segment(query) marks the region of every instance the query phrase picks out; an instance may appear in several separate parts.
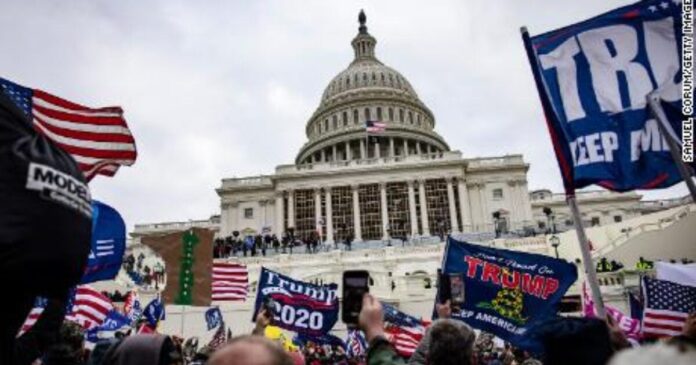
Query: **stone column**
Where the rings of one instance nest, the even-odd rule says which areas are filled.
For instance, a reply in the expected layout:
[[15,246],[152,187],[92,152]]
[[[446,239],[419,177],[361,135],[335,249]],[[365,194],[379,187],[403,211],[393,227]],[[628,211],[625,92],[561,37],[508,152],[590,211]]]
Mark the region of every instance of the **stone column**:
[[334,241],[333,219],[332,214],[332,196],[331,187],[325,188],[326,210],[326,225],[327,229],[326,240],[327,243],[332,244]]
[[451,232],[460,232],[456,209],[456,205],[453,186],[453,182],[454,178],[446,178],[447,185],[447,189],[449,208],[450,220]]
[[489,229],[489,225],[491,217],[489,216],[493,213],[488,212],[487,202],[487,198],[485,190],[485,183],[480,183],[476,186],[478,186],[479,196],[481,208],[481,212],[483,227],[484,232]]
[[504,194],[505,200],[510,202],[510,229],[514,230],[519,226],[522,220],[519,200],[517,188],[516,189],[517,184],[516,180],[511,180],[507,182],[508,189]]
[[405,139],[403,141],[403,152],[404,150],[403,156],[408,156],[409,154],[408,145],[408,141],[409,140]]
[[321,218],[321,188],[316,188],[314,189],[315,211],[315,230],[321,237],[322,233],[321,226],[322,226],[320,222]]
[[466,184],[463,178],[458,178],[458,188],[460,208],[461,215],[462,221],[462,232],[473,232],[473,227],[471,217],[469,194]]
[[416,141],[415,143],[417,144],[415,144],[416,150],[416,155],[420,155],[421,153],[421,145],[420,141]]
[[326,160],[326,149],[324,148],[322,148],[320,153],[321,155],[321,161],[323,164]]
[[332,147],[332,154],[333,162],[336,162],[338,160],[337,157],[337,146],[335,143]]
[[386,183],[380,183],[379,186],[380,190],[381,208],[381,212],[382,228],[383,232],[382,239],[386,240],[390,239],[390,235],[387,231],[387,227],[389,226],[388,210],[387,199],[386,187]]
[[421,224],[423,232],[422,233],[423,236],[430,236],[429,224],[427,211],[428,211],[427,207],[427,203],[425,191],[425,179],[418,180],[419,188],[419,194],[421,218]]
[[395,156],[395,151],[394,138],[392,137],[390,138],[389,139],[389,158],[390,156],[393,160]]
[[517,185],[517,187],[522,204],[523,216],[525,222],[531,222],[533,218],[531,209],[531,205],[528,192],[526,186],[528,182],[524,179],[519,179]]
[[346,141],[345,144],[346,156],[346,160],[350,161],[352,159],[350,145],[350,141]]
[[275,201],[275,216],[274,233],[280,238],[285,229],[284,225],[283,192],[276,192]]
[[409,180],[407,183],[408,189],[409,214],[410,219],[411,231],[411,236],[414,237],[418,235],[418,226],[417,217],[415,196],[414,187],[414,182]]
[[366,151],[365,140],[361,138],[360,141],[360,158],[364,160],[365,159],[367,158]]
[[362,237],[360,217],[359,194],[359,185],[351,185],[352,192],[353,198],[353,210],[354,232],[354,241],[362,241]]
[[289,229],[290,227],[295,228],[294,199],[294,190],[290,189],[291,190],[288,190],[288,224],[287,222]]
[[376,139],[376,141],[374,144],[374,152],[375,150],[374,157],[378,159],[382,156],[381,155],[379,139]]

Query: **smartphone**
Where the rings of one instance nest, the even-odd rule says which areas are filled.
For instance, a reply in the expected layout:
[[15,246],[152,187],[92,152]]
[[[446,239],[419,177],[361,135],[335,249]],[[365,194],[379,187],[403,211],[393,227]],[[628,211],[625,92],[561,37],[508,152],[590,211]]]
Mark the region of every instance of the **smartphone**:
[[444,304],[449,300],[451,300],[451,295],[450,276],[447,274],[443,274],[439,268],[438,271],[438,300],[440,304]]
[[365,293],[369,293],[369,273],[364,270],[352,270],[343,272],[343,289],[342,301],[343,305],[342,312],[342,321],[348,325],[357,325],[359,314],[361,310],[363,297]]
[[451,304],[453,308],[461,308],[465,301],[465,288],[463,278],[461,273],[454,273],[449,275],[449,277]]

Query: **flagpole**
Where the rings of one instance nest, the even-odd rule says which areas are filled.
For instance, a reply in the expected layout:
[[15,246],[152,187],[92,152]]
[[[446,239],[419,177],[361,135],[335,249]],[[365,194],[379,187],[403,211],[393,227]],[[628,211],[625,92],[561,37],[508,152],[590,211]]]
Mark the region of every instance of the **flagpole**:
[[[564,186],[566,190],[566,201],[571,211],[575,224],[578,241],[583,258],[583,262],[588,283],[591,289],[591,292],[596,312],[599,318],[605,318],[605,310],[596,274],[596,270],[592,260],[586,235],[585,229],[582,222],[582,218],[577,204],[572,183],[564,176]],[[535,83],[540,96],[543,111],[546,116],[550,114],[552,109],[549,100],[545,97],[544,84],[539,70],[535,65],[537,57],[536,52],[533,47],[529,33],[526,27],[522,27],[520,31],[533,74]],[[551,130],[550,124],[548,124],[549,129]],[[552,140],[555,148],[555,141]]]
[[184,337],[184,332],[185,320],[184,315],[185,317],[185,312],[186,306],[184,305],[182,305],[181,310],[181,327],[180,325],[181,331],[180,335],[183,339]]
[[658,122],[658,126],[661,134],[668,145],[670,153],[678,169],[681,176],[688,188],[692,198],[692,202],[696,202],[696,186],[692,178],[692,172],[689,171],[689,167],[685,164],[680,155],[680,147],[675,132],[670,126],[663,108],[660,102],[660,96],[657,90],[648,94],[646,98],[651,112]]
[[595,309],[598,317],[604,319],[606,314],[597,278],[596,269],[593,263],[585,230],[580,212],[577,204],[575,195],[567,195],[566,201],[571,211],[575,225],[575,229],[583,258],[583,262],[588,283],[590,287],[592,298],[594,302]]

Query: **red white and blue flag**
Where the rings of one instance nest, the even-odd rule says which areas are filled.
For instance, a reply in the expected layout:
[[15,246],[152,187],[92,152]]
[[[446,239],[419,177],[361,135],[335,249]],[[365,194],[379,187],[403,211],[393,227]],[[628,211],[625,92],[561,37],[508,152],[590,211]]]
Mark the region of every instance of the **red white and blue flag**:
[[346,353],[349,358],[358,358],[366,355],[367,347],[367,343],[362,331],[353,329],[349,329],[348,334],[346,341]]
[[135,162],[137,155],[135,141],[123,116],[123,110],[119,107],[90,108],[71,102],[38,89],[31,89],[0,78],[0,88],[28,118],[32,120],[34,128],[71,155],[76,161],[88,181],[98,174],[112,177],[121,165],[130,166]]
[[365,125],[367,134],[368,133],[381,133],[385,131],[387,126],[386,123],[378,121],[374,121],[368,120]]
[[643,335],[647,337],[657,337],[674,336],[679,335],[682,331],[687,318],[690,313],[696,312],[696,287],[683,285],[663,280],[651,279],[647,277],[643,279],[643,290],[645,301],[643,313]]
[[236,263],[218,262],[214,262],[212,273],[212,301],[245,301],[248,293],[248,271],[245,265]]
[[400,311],[393,306],[382,302],[384,310],[384,318],[386,325],[385,331],[390,341],[399,355],[405,358],[410,358],[413,354],[424,335],[428,324],[416,318]]
[[112,301],[103,294],[89,286],[83,285],[76,288],[72,303],[73,303],[71,312],[66,315],[65,319],[77,323],[85,329],[89,329],[102,324],[110,311],[114,309]]

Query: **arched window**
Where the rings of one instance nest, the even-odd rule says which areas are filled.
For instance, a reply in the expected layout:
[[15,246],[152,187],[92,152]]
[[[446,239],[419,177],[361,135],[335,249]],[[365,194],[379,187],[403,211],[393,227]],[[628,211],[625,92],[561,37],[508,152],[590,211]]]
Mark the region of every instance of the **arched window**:
[[390,106],[388,112],[389,116],[389,120],[391,121],[394,121],[394,114],[392,106],[391,108]]
[[350,85],[350,78],[348,75],[346,78],[346,86],[349,87]]
[[324,124],[324,131],[328,131],[329,129],[329,123],[328,119],[329,118],[325,119]]
[[389,79],[390,86],[393,86],[394,85],[393,74],[390,74],[388,75]]
[[345,110],[342,114],[342,119],[343,127],[346,127],[348,123],[348,116],[346,111]]
[[367,82],[368,76],[367,78],[367,73],[363,73],[363,81],[365,85]]
[[332,120],[333,128],[334,130],[338,129],[338,125],[337,116],[335,115],[333,115]]
[[409,111],[409,120],[410,124],[414,124],[413,112],[411,111]]
[[376,76],[375,72],[372,72],[372,81],[376,81]]
[[420,126],[421,126],[421,115],[419,114],[417,114],[417,125]]
[[369,110],[369,108],[365,108],[364,113],[366,122],[367,120],[368,122],[371,118],[370,108]]
[[378,121],[382,121],[382,109],[381,107],[377,107],[377,119]]
[[404,111],[403,109],[399,109],[399,120],[402,124],[404,121]]
[[383,85],[385,82],[385,77],[384,73],[381,73],[381,81]]
[[359,113],[357,109],[354,109],[353,114],[354,125],[355,124],[359,124]]

